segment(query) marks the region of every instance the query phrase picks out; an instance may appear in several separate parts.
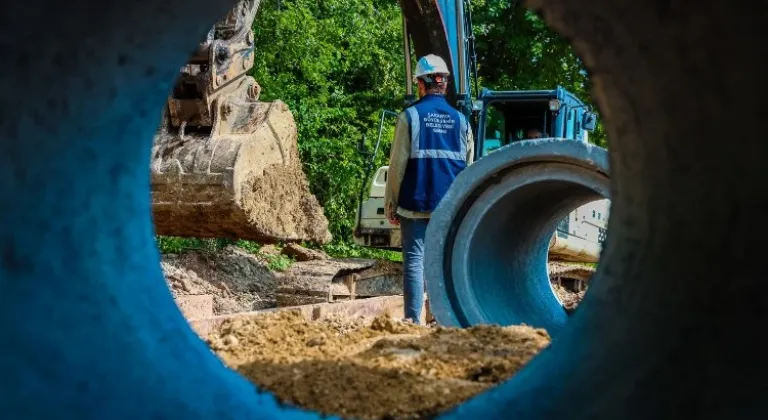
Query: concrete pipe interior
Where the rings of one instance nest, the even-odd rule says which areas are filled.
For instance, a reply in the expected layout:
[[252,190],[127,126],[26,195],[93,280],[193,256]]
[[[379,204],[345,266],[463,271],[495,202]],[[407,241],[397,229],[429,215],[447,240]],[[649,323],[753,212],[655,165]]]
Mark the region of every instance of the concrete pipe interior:
[[495,177],[494,183],[487,183],[474,191],[477,197],[466,213],[457,215],[457,230],[449,237],[450,271],[454,307],[463,326],[485,323],[498,323],[503,325],[526,324],[547,329],[554,336],[569,317],[553,292],[547,271],[548,249],[556,225],[574,209],[589,202],[604,198],[608,195],[609,179],[604,175],[582,167],[559,163],[539,163],[512,168]]
[[[764,245],[753,224],[764,218],[768,183],[763,182],[768,148],[758,129],[734,136],[738,123],[764,121],[768,65],[757,59],[766,42],[768,3],[718,0],[704,2],[609,0],[529,0],[555,29],[571,41],[589,69],[611,146],[612,208],[608,239],[596,280],[586,299],[553,344],[513,378],[451,411],[444,418],[530,419],[767,418],[768,406],[763,387],[768,369],[760,339],[737,341],[734,337],[754,337],[768,321],[768,296],[764,291]],[[6,203],[0,211],[0,314],[6,346],[0,362],[0,405],[5,418],[315,418],[319,416],[283,406],[222,365],[186,324],[163,282],[150,216],[147,172],[153,135],[171,82],[197,41],[207,33],[215,16],[223,16],[233,2],[202,0],[142,0],[119,2],[10,0],[0,16],[0,40],[7,58],[0,81],[0,192]]]

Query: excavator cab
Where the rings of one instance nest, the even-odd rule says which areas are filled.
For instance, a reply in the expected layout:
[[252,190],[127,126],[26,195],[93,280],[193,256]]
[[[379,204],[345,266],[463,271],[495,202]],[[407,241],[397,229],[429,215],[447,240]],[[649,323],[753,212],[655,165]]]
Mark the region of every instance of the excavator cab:
[[587,105],[562,87],[551,90],[521,91],[498,91],[482,90],[474,107],[481,109],[477,130],[478,137],[477,158],[484,156],[502,147],[518,141],[540,138],[555,137],[586,142],[590,131],[594,131],[596,118]]

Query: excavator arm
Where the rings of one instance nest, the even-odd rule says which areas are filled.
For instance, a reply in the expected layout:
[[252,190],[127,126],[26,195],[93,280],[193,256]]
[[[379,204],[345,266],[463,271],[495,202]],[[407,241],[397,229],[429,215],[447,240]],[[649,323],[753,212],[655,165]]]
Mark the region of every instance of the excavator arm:
[[[296,123],[288,107],[280,101],[266,102],[259,101],[260,87],[248,73],[254,62],[255,47],[252,28],[261,0],[241,0],[223,19],[217,22],[182,69],[167,102],[162,122],[155,137],[151,165],[152,206],[156,232],[162,235],[189,237],[210,237],[257,240],[262,242],[307,241],[326,243],[331,240],[327,221],[317,200],[311,192],[298,155]],[[450,97],[457,101],[467,92],[466,61],[463,46],[463,0],[400,0],[403,17],[407,66],[410,70],[410,38],[417,56],[434,53],[443,57],[454,69],[451,80]],[[412,94],[411,78],[406,78],[406,92]]]
[[157,234],[183,237],[249,239],[263,242],[292,241],[312,241],[325,244],[332,238],[322,208],[310,190],[299,160],[296,123],[288,107],[282,101],[264,102],[259,100],[260,86],[247,72],[253,67],[255,50],[252,26],[261,0],[240,0],[224,19],[217,22],[183,68],[168,99],[163,118],[154,140],[151,167],[152,210]]
[[408,39],[412,40],[416,57],[435,54],[443,58],[453,71],[449,80],[448,99],[468,114],[469,96],[469,82],[470,56],[466,50],[467,42],[472,36],[466,37],[469,21],[465,16],[465,4],[463,0],[400,0],[400,5],[403,12],[404,22],[404,39],[406,67],[406,97],[412,97],[411,66],[411,57]]

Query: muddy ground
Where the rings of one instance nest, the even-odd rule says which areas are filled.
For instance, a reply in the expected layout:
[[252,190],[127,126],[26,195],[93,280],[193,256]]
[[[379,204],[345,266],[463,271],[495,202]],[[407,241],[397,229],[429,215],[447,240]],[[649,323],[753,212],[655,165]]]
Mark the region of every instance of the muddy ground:
[[550,338],[546,331],[525,326],[500,327],[496,326],[481,326],[467,329],[431,328],[395,321],[383,316],[368,324],[360,320],[353,321],[331,320],[309,322],[293,311],[264,315],[255,319],[226,322],[219,331],[208,338],[209,345],[227,365],[240,372],[260,388],[271,391],[284,403],[346,418],[369,419],[411,419],[434,415],[446,410],[510,377],[550,343]]

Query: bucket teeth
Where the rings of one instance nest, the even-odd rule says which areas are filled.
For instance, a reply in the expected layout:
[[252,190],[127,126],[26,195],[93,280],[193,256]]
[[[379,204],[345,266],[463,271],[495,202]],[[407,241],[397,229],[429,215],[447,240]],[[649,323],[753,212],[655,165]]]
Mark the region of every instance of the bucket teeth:
[[254,61],[254,41],[251,27],[260,2],[241,0],[226,18],[217,23],[183,68],[168,99],[162,122],[155,136],[151,161],[152,210],[157,234],[173,236],[256,240],[263,243],[308,241],[323,244],[332,240],[322,208],[310,190],[298,156],[297,127],[289,108],[282,101],[262,102],[258,100],[261,89],[253,78],[247,75]]
[[278,101],[272,103],[256,102],[243,106],[220,100],[218,108],[227,118],[218,125],[220,129],[207,135],[188,131],[181,137],[164,128],[156,138],[153,152],[151,182],[153,213],[157,233],[162,235],[196,237],[228,237],[266,242],[287,241],[310,241],[326,244],[330,239],[327,220],[316,198],[312,195],[298,159],[295,122],[287,106]]

